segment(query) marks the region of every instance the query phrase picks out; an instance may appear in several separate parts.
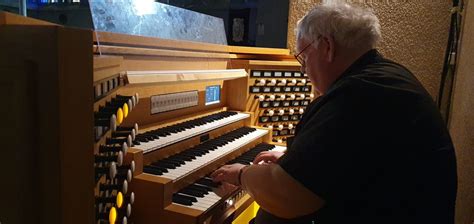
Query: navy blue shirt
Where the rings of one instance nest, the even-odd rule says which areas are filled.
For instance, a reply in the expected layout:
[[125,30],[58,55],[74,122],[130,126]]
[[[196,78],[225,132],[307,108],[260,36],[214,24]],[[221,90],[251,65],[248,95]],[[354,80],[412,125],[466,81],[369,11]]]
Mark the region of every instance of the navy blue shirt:
[[311,103],[296,128],[296,134],[288,145],[288,152],[279,159],[278,163],[286,172],[325,201],[325,205],[315,214],[296,220],[279,220],[285,223],[314,223],[318,224],[373,223],[381,224],[394,223],[454,223],[454,210],[457,185],[456,162],[452,141],[436,106],[431,97],[409,70],[402,66],[384,58],[375,50],[370,50],[352,65],[334,82],[325,95],[318,98]]

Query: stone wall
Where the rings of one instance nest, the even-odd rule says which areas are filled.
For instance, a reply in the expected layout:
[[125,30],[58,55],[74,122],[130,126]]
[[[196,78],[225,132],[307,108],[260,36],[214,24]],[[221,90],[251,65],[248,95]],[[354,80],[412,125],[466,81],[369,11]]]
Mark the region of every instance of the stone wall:
[[[440,0],[407,1],[399,0],[374,0],[356,1],[354,0],[349,2],[372,8],[379,19],[381,24],[383,38],[378,47],[381,53],[387,57],[408,67],[417,77],[434,98],[437,96],[440,81],[440,77],[448,35],[450,18],[450,1]],[[290,0],[288,30],[288,48],[293,51],[295,47],[295,35],[294,31],[298,20],[304,16],[314,5],[321,2],[320,0]]]

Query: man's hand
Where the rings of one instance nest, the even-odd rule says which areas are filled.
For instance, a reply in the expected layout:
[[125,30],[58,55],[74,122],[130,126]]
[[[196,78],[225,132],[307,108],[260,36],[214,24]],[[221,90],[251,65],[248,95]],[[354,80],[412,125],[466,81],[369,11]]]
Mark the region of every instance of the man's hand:
[[253,162],[253,164],[258,164],[262,161],[265,163],[274,163],[284,154],[283,152],[271,151],[262,151],[264,152],[260,152],[255,158]]
[[239,175],[240,169],[241,169],[246,166],[245,165],[237,163],[229,165],[225,165],[215,171],[211,174],[211,176],[215,182],[226,182],[235,185],[239,185]]

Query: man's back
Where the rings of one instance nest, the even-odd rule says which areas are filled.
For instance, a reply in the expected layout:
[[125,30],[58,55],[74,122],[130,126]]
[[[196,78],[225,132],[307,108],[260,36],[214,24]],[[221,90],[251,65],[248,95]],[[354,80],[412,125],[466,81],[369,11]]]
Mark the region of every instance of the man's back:
[[279,163],[283,169],[309,189],[325,200],[326,205],[314,215],[316,223],[453,223],[457,176],[454,151],[450,137],[430,96],[408,70],[379,56],[373,49],[365,55],[353,65],[334,83],[326,94],[311,104],[297,128],[297,132],[287,154],[280,159]]

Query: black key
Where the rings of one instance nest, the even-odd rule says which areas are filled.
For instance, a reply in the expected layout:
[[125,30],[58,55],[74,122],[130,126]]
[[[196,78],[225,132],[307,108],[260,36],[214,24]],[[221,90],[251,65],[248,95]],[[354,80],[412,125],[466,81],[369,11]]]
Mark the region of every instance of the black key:
[[178,193],[174,193],[178,195],[178,196],[191,201],[193,202],[197,202],[197,199],[196,198],[191,196]]
[[185,189],[182,189],[177,193],[181,193],[193,196],[202,198],[203,196],[204,198],[204,194],[202,192],[194,190],[187,188],[183,188]]
[[149,139],[149,140],[153,140],[159,138],[159,136],[150,132],[146,132],[144,133],[139,135],[139,137],[143,137]]
[[168,172],[168,169],[164,167],[157,166],[152,164],[148,165],[148,167],[151,167],[155,169],[159,170],[164,173]]
[[166,160],[177,163],[178,164],[184,165],[185,163],[186,162],[182,159],[176,158],[172,156],[167,158],[166,159]]
[[175,169],[176,167],[175,165],[164,162],[158,161],[157,162],[153,162],[151,165],[158,167],[169,169]]
[[201,193],[205,195],[208,194],[209,191],[206,189],[202,188],[197,185],[190,185],[186,187],[187,189],[194,190]]
[[136,136],[135,140],[134,139],[134,143],[136,141],[141,142],[148,142],[149,141],[148,138],[144,137]]
[[170,160],[167,158],[162,160],[161,160],[158,162],[163,163],[170,164],[176,167],[180,167],[182,164],[181,162]]
[[188,205],[188,206],[192,205],[192,201],[177,194],[173,194],[172,199],[173,202],[176,203],[184,205]]
[[201,156],[205,154],[204,152],[193,149],[189,149],[191,150],[187,150],[183,152],[183,154],[188,155],[197,156],[195,157],[200,156]]
[[215,182],[211,179],[206,177],[201,179],[200,179],[195,183],[199,183],[199,184],[213,188],[215,188],[219,187],[220,183],[216,182]]
[[211,188],[207,186],[198,184],[199,183],[194,183],[193,186],[201,188],[203,190],[207,191],[208,192],[212,191],[212,188]]
[[152,167],[146,166],[143,167],[143,172],[152,174],[157,175],[161,175],[164,173],[160,170],[156,169]]
[[187,161],[191,161],[195,159],[196,159],[196,157],[191,155],[186,155],[182,153],[177,154],[172,156],[174,158],[181,159]]

